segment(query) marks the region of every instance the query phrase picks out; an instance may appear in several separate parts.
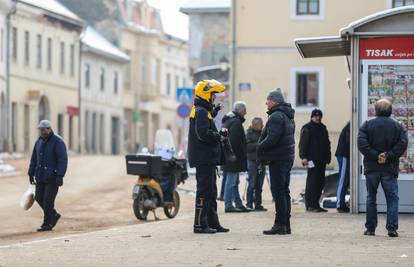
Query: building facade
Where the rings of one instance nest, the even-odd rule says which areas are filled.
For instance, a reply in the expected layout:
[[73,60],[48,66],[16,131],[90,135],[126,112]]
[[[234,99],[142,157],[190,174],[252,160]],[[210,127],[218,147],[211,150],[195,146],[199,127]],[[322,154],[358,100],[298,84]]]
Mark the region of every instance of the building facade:
[[129,57],[92,28],[88,27],[82,36],[81,73],[81,134],[81,151],[86,153],[113,154],[118,154],[124,152],[124,134],[122,125],[123,119],[123,71],[124,65],[129,63]]
[[[346,70],[347,62],[342,58],[319,58],[302,60],[294,45],[294,38],[311,36],[336,35],[339,28],[367,15],[395,6],[407,4],[414,4],[410,1],[385,0],[349,1],[303,0],[275,1],[269,0],[261,1],[260,5],[250,0],[238,0],[232,2],[232,36],[234,44],[233,57],[234,62],[233,81],[235,99],[246,101],[248,109],[248,120],[256,116],[265,117],[266,107],[264,103],[269,90],[276,88],[282,88],[286,98],[296,110],[296,138],[298,142],[301,127],[310,120],[310,112],[317,107],[323,110],[324,114],[323,120],[329,131],[334,155],[339,135],[341,130],[350,119],[351,113],[351,97],[347,81],[349,74]],[[332,166],[336,165],[336,159],[332,157]],[[297,156],[296,166],[301,166]]]
[[8,33],[8,29],[7,25],[8,15],[12,8],[12,0],[1,0],[0,3],[0,152],[5,151],[8,147],[7,143],[8,141],[8,127],[9,123],[7,118],[8,114],[7,96],[8,92],[7,87],[7,68],[8,60],[7,47]]
[[10,83],[11,117],[12,124],[11,131],[12,150],[22,152],[31,150],[38,136],[37,129],[38,122],[43,119],[51,120],[54,131],[63,137],[69,150],[79,151],[79,89],[79,70],[80,36],[83,26],[82,20],[55,0],[18,0],[16,4],[16,12],[11,17],[10,57],[11,62]]

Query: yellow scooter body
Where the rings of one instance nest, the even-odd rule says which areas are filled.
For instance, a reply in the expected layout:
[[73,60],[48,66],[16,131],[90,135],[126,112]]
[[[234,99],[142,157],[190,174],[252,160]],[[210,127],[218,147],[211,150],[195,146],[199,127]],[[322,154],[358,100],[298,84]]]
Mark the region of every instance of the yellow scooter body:
[[138,178],[136,182],[136,185],[140,187],[145,186],[146,186],[154,190],[159,194],[161,200],[162,198],[163,200],[163,192],[160,183],[156,180],[152,178],[148,177],[144,178]]

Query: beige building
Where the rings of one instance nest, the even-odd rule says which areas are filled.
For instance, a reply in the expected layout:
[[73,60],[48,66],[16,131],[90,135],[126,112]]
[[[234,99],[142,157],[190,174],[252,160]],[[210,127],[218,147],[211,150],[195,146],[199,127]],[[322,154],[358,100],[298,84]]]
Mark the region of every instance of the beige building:
[[[232,77],[234,99],[246,101],[248,106],[248,121],[255,116],[265,117],[265,100],[268,91],[274,88],[283,88],[287,101],[291,103],[296,110],[296,136],[298,141],[301,127],[310,120],[310,111],[316,107],[323,109],[324,115],[323,121],[329,129],[332,145],[332,167],[337,164],[334,155],[340,131],[350,118],[351,114],[350,92],[346,81],[350,74],[346,70],[347,62],[342,58],[328,58],[302,59],[294,45],[294,39],[299,37],[336,35],[339,28],[367,15],[396,6],[407,4],[414,4],[412,1],[396,0],[337,1],[317,0],[288,0],[284,1],[264,0],[259,1],[247,0],[233,0],[232,15],[233,40],[235,44],[233,48],[234,71]],[[299,166],[298,160],[295,166]]]
[[11,19],[11,72],[10,77],[11,95],[11,116],[12,124],[11,135],[13,151],[30,151],[37,138],[37,123],[42,119],[50,119],[55,132],[63,137],[69,150],[75,151],[79,149],[78,131],[79,101],[79,60],[80,34],[84,23],[76,15],[54,0],[17,0],[16,12]]

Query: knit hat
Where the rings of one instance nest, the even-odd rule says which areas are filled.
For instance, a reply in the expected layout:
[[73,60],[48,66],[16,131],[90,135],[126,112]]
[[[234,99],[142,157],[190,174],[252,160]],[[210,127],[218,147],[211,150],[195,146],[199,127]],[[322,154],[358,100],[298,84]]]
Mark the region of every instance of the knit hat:
[[321,110],[316,108],[312,111],[311,115],[311,119],[312,118],[316,116],[320,116],[322,119],[323,115],[323,114]]
[[280,104],[285,102],[284,97],[284,96],[281,89],[279,88],[271,90],[268,94],[267,99],[267,100],[271,100]]

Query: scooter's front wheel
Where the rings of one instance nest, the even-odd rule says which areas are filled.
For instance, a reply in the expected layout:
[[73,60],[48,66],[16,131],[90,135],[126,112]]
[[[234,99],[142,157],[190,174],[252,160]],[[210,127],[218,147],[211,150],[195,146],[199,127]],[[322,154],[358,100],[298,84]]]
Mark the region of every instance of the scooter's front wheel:
[[180,206],[180,197],[177,191],[174,191],[173,198],[173,205],[167,206],[164,207],[164,212],[167,217],[171,219],[175,217],[178,213]]
[[149,199],[149,195],[148,194],[145,190],[141,190],[138,194],[136,198],[135,200],[134,198],[133,207],[134,213],[137,219],[142,220],[147,220],[148,213],[149,211],[144,205],[145,200]]

